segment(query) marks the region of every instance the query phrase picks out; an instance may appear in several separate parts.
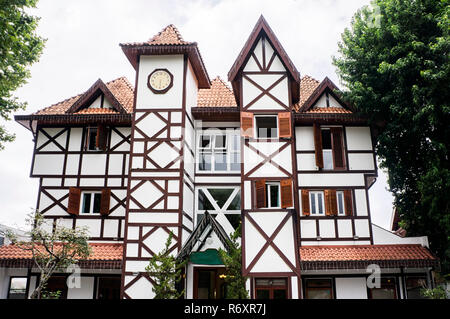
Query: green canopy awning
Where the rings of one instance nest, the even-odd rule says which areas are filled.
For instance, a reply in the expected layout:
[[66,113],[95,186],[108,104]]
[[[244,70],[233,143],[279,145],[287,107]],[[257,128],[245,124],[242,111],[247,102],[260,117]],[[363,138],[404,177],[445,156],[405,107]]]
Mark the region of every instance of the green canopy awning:
[[199,252],[192,252],[189,257],[190,262],[195,264],[210,265],[223,265],[223,263],[220,257],[219,252],[215,249],[207,249],[207,250]]

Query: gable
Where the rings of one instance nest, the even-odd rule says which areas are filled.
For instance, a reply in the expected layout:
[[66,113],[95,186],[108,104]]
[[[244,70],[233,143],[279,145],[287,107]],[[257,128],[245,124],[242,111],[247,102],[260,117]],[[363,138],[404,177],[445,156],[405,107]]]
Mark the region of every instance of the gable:
[[274,72],[285,72],[287,71],[280,59],[278,52],[274,49],[267,36],[261,35],[257,42],[257,43],[250,55],[243,69],[244,72],[259,72],[263,71]]
[[[223,213],[219,213],[216,218],[212,216],[206,211],[203,217],[190,235],[177,255],[177,259],[185,259],[193,252],[201,252],[210,249],[217,249],[222,248],[226,250],[230,247],[230,239],[225,229],[229,230],[231,226],[226,224],[227,220]],[[220,224],[224,224],[224,227]]]
[[242,72],[258,72],[262,73],[277,72],[282,72],[286,73],[286,84],[284,89],[289,92],[287,100],[281,103],[288,105],[297,103],[299,99],[300,75],[263,16],[261,16],[254,28],[240,53],[235,61],[228,74],[228,80],[231,82],[236,100],[238,104],[242,104],[241,97],[241,80]]
[[[94,108],[101,108],[109,109],[114,110],[119,113],[127,113],[123,106],[120,103],[114,95],[101,79],[98,79],[85,93],[81,95],[77,101],[65,112],[68,113],[76,113],[85,109]],[[105,100],[107,108],[105,108]]]
[[333,95],[328,92],[324,92],[313,105],[311,109],[322,108],[332,107],[335,108],[344,108],[344,106],[335,99]]

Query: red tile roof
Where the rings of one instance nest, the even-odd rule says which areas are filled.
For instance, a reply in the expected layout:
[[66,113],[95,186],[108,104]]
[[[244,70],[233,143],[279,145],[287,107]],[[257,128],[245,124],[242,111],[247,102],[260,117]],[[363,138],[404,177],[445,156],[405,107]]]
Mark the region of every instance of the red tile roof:
[[[128,113],[132,113],[133,109],[134,93],[133,87],[125,77],[121,77],[106,83],[106,85],[111,92],[117,100]],[[84,94],[82,93],[58,103],[52,105],[34,113],[34,115],[61,115],[66,114],[66,111]],[[110,114],[118,113],[113,110],[109,109],[86,109],[74,114],[103,114],[107,113]]]
[[172,24],[170,24],[157,34],[145,42],[139,42],[125,43],[121,45],[128,46],[135,46],[156,45],[188,45],[193,43],[191,42],[184,41],[180,33],[176,27]]
[[363,264],[374,263],[383,265],[400,266],[401,264],[422,266],[427,265],[436,265],[438,260],[428,249],[418,244],[397,244],[393,245],[348,245],[342,246],[338,245],[316,246],[302,246],[300,249],[300,260],[303,265],[316,266],[324,265],[331,266],[341,265],[343,267],[334,267],[337,268],[345,268],[346,264],[356,263]]
[[[88,258],[87,261],[118,261],[122,260],[123,245],[120,243],[89,243],[92,250],[91,254]],[[31,251],[23,249],[16,245],[10,244],[12,245],[0,246],[0,260],[28,260],[32,259],[32,255]]]
[[300,98],[299,102],[293,107],[297,110],[305,103],[318,86],[319,86],[320,82],[308,75],[306,75],[301,78],[300,87]]
[[345,113],[349,114],[353,113],[351,111],[346,109],[342,107],[317,107],[308,110],[302,113],[326,113],[341,114]]
[[212,82],[210,89],[200,89],[198,93],[197,102],[197,107],[235,107],[237,106],[233,92],[230,88],[225,81],[223,81],[220,77],[216,77]]

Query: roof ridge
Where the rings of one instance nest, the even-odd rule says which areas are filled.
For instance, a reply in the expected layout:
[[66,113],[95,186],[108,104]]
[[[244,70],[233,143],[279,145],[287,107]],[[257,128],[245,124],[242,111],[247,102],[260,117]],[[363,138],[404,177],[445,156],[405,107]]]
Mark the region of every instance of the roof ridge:
[[[186,41],[185,41],[181,35],[181,34],[178,29],[174,24],[169,24],[158,33],[151,38],[147,41],[149,44],[153,42],[156,42],[162,40],[162,38],[163,34],[170,35],[176,34],[175,35],[176,37],[179,42],[186,43],[190,43]],[[172,30],[173,32],[173,33],[171,32]]]
[[301,77],[301,81],[302,80],[306,78],[310,79],[318,83],[320,83],[320,81],[319,81],[313,77],[309,75],[305,74],[305,75]]
[[224,80],[218,75],[219,76],[215,76],[217,77],[213,79],[213,81],[217,79],[218,80],[232,93],[233,93],[232,89],[229,87],[228,83]]

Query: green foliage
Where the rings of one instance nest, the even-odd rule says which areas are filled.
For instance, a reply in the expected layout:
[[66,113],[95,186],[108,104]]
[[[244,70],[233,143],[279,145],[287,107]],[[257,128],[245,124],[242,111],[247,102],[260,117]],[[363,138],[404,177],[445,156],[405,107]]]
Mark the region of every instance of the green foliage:
[[358,11],[352,21],[351,28],[344,31],[339,47],[339,57],[334,57],[333,62],[343,83],[348,88],[343,97],[355,106],[359,114],[367,117],[376,135],[376,151],[382,167],[387,169],[389,174],[388,182],[404,228],[410,236],[427,234],[432,249],[440,257],[444,274],[450,271],[450,164],[449,157],[450,131],[449,82],[450,66],[448,53],[450,49],[449,26],[450,0],[375,0],[370,7],[365,7]]
[[225,266],[225,281],[227,284],[226,295],[226,299],[249,299],[248,291],[246,289],[246,282],[247,278],[242,275],[242,248],[239,243],[238,239],[241,235],[241,223],[232,235],[231,233],[230,249],[227,251],[222,250],[224,249],[219,249],[219,254]]
[[50,219],[45,219],[37,210],[34,214],[30,214],[26,221],[33,229],[28,233],[30,240],[19,240],[13,233],[8,232],[7,237],[11,240],[13,244],[24,250],[31,251],[35,265],[40,271],[40,282],[30,297],[33,299],[42,297],[42,293],[51,275],[56,271],[65,271],[68,266],[76,263],[80,260],[87,259],[91,252],[91,249],[88,242],[89,236],[87,228],[77,228],[73,229],[60,226],[56,223],[53,224],[53,230],[48,231],[46,225]]
[[47,291],[43,290],[41,294],[41,299],[60,299],[61,297],[61,293],[63,293],[59,290],[55,291]]
[[184,290],[178,292],[175,285],[182,279],[181,272],[186,263],[177,261],[175,257],[169,254],[173,236],[172,231],[169,235],[164,248],[160,253],[154,255],[150,260],[149,264],[146,268],[148,275],[157,283],[153,285],[152,290],[155,294],[154,299],[178,299],[184,295]]
[[436,288],[430,289],[423,289],[420,291],[423,296],[429,299],[447,299],[447,297],[445,289],[441,286],[437,286]]
[[[27,13],[26,9],[35,7],[38,0],[0,0],[0,117],[8,121],[10,113],[19,109],[25,109],[26,103],[19,102],[17,98],[13,96],[13,92],[26,82],[26,79],[30,77],[30,72],[27,68],[39,59],[46,41],[35,33],[39,19]],[[6,132],[4,128],[0,126],[0,150],[4,148],[3,143],[14,140],[14,135]]]

